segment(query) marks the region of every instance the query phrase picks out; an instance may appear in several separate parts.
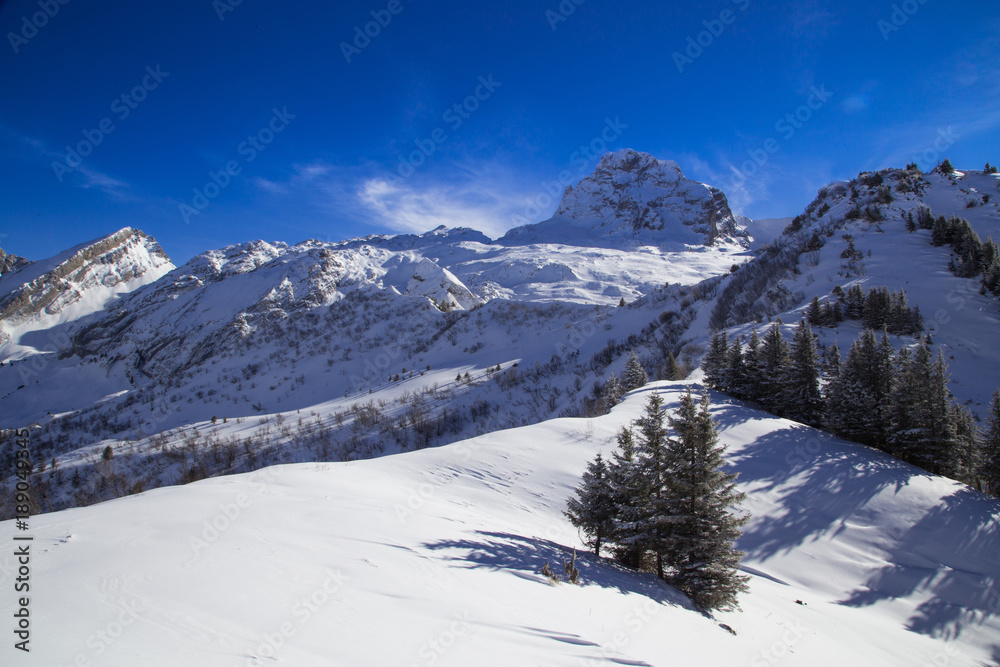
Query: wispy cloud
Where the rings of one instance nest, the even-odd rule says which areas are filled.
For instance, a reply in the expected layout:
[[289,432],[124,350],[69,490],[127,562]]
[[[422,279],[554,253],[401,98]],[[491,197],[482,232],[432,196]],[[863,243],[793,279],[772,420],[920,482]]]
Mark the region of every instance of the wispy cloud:
[[326,212],[397,232],[422,233],[440,226],[474,228],[492,237],[499,237],[512,226],[516,213],[523,212],[527,200],[534,194],[532,184],[511,169],[493,164],[479,165],[452,163],[444,165],[432,174],[422,174],[405,180],[384,174],[374,164],[348,168],[318,161],[294,165],[285,180],[256,179],[255,184],[261,192],[278,197],[294,197]]
[[867,95],[860,94],[856,95],[851,95],[843,100],[840,105],[841,109],[846,113],[856,113],[864,111],[868,109],[869,103],[867,99]]
[[[0,135],[7,146],[6,154],[31,162],[48,164],[59,163],[65,166],[65,155],[50,148],[43,140],[26,135],[5,125],[0,124]],[[89,166],[84,163],[58,176],[53,168],[53,178],[68,185],[85,189],[96,189],[116,199],[129,199],[127,192],[131,186],[127,183]]]
[[386,226],[394,230],[420,233],[442,225],[449,227],[469,227],[480,231],[494,238],[502,235],[510,226],[509,220],[513,202],[492,191],[490,187],[468,183],[452,186],[412,187],[405,183],[395,184],[383,178],[373,178],[363,183],[358,192],[359,200]]

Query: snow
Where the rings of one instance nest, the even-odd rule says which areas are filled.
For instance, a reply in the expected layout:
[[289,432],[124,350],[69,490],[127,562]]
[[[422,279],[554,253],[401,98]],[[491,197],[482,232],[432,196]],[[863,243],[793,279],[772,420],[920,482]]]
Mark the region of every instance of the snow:
[[718,189],[686,178],[676,162],[660,160],[646,153],[626,149],[604,155],[592,174],[584,179],[575,187],[568,187],[554,216],[550,220],[513,229],[497,242],[506,245],[561,242],[594,247],[618,247],[631,241],[640,245],[651,245],[677,250],[686,246],[728,244],[743,247],[748,243],[746,233],[729,208],[725,195]]
[[[583,586],[549,586],[538,572],[546,560],[555,570],[581,539],[560,512],[587,462],[598,450],[610,454],[617,428],[639,415],[646,393],[661,391],[672,409],[687,384],[658,383],[637,391],[609,415],[594,419],[550,419],[580,412],[583,401],[633,350],[655,364],[668,346],[685,363],[697,364],[732,266],[751,262],[769,242],[795,248],[815,234],[824,245],[781,274],[756,298],[760,322],[735,322],[730,337],[781,317],[787,339],[812,297],[827,298],[835,285],[906,289],[951,367],[951,390],[980,417],[1000,376],[997,301],[948,271],[949,248],[931,246],[928,231],[905,232],[903,218],[919,206],[968,219],[983,238],[1000,236],[999,178],[974,171],[922,175],[919,193],[894,190],[883,221],[843,221],[849,210],[872,202],[877,190],[857,182],[832,184],[805,213],[801,232],[784,234],[792,219],[753,221],[731,214],[722,192],[685,178],[677,164],[627,150],[605,156],[595,173],[567,193],[556,217],[494,241],[474,230],[439,228],[425,234],[295,244],[254,241],[206,252],[174,271],[150,241],[133,245],[114,263],[93,262],[49,310],[15,324],[0,358],[25,358],[0,368],[0,426],[41,425],[31,433],[58,464],[33,478],[51,484],[48,502],[64,507],[100,476],[99,453],[111,445],[114,470],[151,488],[178,483],[195,464],[216,461],[209,474],[253,469],[270,463],[363,458],[345,463],[292,463],[33,517],[33,664],[374,664],[679,664],[995,664],[1000,658],[998,504],[953,481],[929,475],[881,454],[713,394],[714,411],[753,518],[741,542],[752,583],[741,612],[704,617],[651,575],[630,573],[580,550]],[[0,278],[6,293],[61,266],[92,243]],[[814,330],[822,346],[836,342],[844,354],[862,327],[850,321]],[[422,442],[412,420],[442,415],[472,416]],[[852,266],[841,257],[847,232],[864,258]],[[0,588],[10,589],[11,554],[0,554]],[[365,428],[359,416],[367,408],[383,420]],[[58,357],[74,335],[78,356]],[[0,614],[11,614],[11,596],[0,596]],[[913,338],[893,337],[895,347],[914,344]],[[0,542],[15,530],[0,522]]]
[[[114,300],[164,276],[175,268],[153,239],[132,228],[124,228],[114,234],[79,245],[51,258],[38,261],[0,277],[0,300],[22,298],[25,302],[12,308],[0,324],[0,360],[22,359],[39,354],[52,354],[64,347],[74,323],[92,314],[101,312]],[[98,255],[94,246],[103,242],[112,245]]]
[[[579,537],[560,512],[587,461],[598,451],[610,452],[617,427],[640,415],[647,393],[659,390],[672,410],[687,387],[682,383],[658,383],[634,392],[608,416],[592,419],[562,419],[487,435],[439,448],[366,461],[278,466],[32,518],[32,653],[15,653],[9,640],[0,650],[4,664],[211,665],[511,665],[631,665],[782,664],[837,665],[986,664],[1000,657],[998,503],[949,480],[933,477],[879,453],[762,413],[713,393],[714,413],[753,517],[741,541],[752,590],[740,599],[744,610],[705,617],[652,575],[628,572],[581,550]],[[549,585],[538,571],[547,561],[556,571],[575,546],[583,585]],[[12,556],[4,553],[1,588],[9,589]],[[10,619],[14,605],[10,595],[0,597],[0,614]],[[0,540],[9,541],[14,525],[0,523]]]

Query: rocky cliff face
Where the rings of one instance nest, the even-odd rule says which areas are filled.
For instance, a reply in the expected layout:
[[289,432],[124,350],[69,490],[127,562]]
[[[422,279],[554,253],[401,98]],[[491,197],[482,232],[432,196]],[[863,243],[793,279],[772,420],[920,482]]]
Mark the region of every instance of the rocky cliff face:
[[117,294],[130,291],[144,284],[155,281],[174,267],[156,240],[138,230],[125,228],[109,236],[77,246],[52,258],[26,264],[0,277],[0,345],[10,342],[18,329],[34,329],[74,320],[100,310]]
[[690,231],[700,236],[706,246],[719,241],[739,242],[747,238],[746,232],[738,226],[724,193],[719,189],[686,178],[676,162],[658,159],[647,153],[625,150],[604,156],[593,173],[574,188],[568,188],[555,215],[575,219],[597,221],[603,228],[613,231],[639,233],[645,231],[662,232],[668,237]]
[[22,257],[7,253],[0,247],[0,276],[4,275],[23,267],[30,263],[30,261]]

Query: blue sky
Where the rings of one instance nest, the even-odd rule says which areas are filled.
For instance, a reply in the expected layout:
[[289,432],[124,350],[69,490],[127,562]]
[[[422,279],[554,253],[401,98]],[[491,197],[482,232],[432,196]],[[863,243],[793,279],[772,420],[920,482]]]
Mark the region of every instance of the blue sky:
[[158,4],[69,0],[0,1],[0,183],[0,247],[36,259],[129,225],[154,235],[178,264],[201,251],[247,240],[338,240],[375,233],[428,230],[440,224],[475,227],[495,236],[520,223],[546,219],[559,203],[550,194],[590,173],[600,151],[630,147],[677,161],[688,176],[724,188],[735,209],[756,218],[796,215],[824,183],[866,170],[917,161],[927,169],[944,156],[966,169],[1000,160],[1000,2],[943,3],[938,0],[767,4],[753,0],[670,3],[563,0],[480,3],[414,0],[266,3],[258,0],[200,0]]

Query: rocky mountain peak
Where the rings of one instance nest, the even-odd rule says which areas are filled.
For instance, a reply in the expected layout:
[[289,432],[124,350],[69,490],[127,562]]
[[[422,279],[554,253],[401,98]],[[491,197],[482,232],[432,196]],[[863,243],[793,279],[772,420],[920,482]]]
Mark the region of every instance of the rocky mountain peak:
[[745,242],[746,234],[737,223],[724,193],[719,189],[686,178],[678,164],[671,160],[660,160],[647,153],[628,149],[604,155],[593,173],[573,188],[567,189],[556,215],[575,219],[596,221],[604,228],[647,236],[644,232],[663,232],[669,237],[698,235],[705,245],[713,245],[718,241]]
[[0,247],[0,276],[5,275],[31,263],[30,261],[23,257],[7,253]]
[[566,188],[562,201],[552,220],[514,230],[508,235],[508,239],[554,241],[552,226],[565,228],[565,222],[571,222],[573,227],[593,230],[596,235],[660,246],[678,244],[711,246],[721,242],[748,245],[749,237],[730,209],[725,195],[720,189],[686,178],[677,162],[661,160],[647,153],[627,149],[604,155],[593,172],[577,185]]
[[137,229],[125,228],[110,235],[74,247],[51,258],[24,264],[18,269],[0,276],[0,346],[16,339],[20,333],[59,322],[68,322],[100,310],[115,296],[154,281],[175,267],[156,240]]

